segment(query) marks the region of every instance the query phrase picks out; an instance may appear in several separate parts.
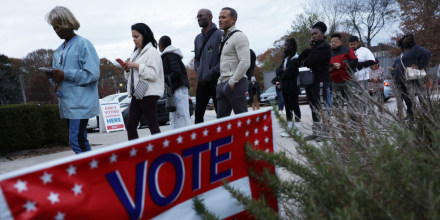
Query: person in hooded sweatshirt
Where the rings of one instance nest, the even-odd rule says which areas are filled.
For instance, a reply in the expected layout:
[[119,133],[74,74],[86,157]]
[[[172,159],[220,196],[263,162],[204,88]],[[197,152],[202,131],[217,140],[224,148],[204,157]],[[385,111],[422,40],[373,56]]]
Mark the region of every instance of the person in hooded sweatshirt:
[[162,36],[159,40],[159,49],[161,53],[165,82],[171,90],[174,100],[176,106],[176,110],[170,113],[170,125],[171,129],[175,129],[187,126],[191,124],[189,108],[189,97],[188,93],[189,83],[185,66],[182,61],[183,56],[180,50],[171,45],[171,41],[170,37],[166,36]]
[[[284,59],[280,66],[276,69],[276,73],[277,77],[281,80],[280,84],[283,98],[286,109],[286,117],[288,124],[288,130],[292,129],[293,121],[293,116],[292,111],[295,115],[295,122],[294,126],[297,130],[297,134],[299,134],[300,128],[301,114],[300,105],[299,107],[298,97],[300,93],[300,89],[297,83],[298,76],[299,72],[299,68],[300,64],[298,60],[296,39],[291,38],[285,40],[284,47]],[[286,132],[282,132],[281,135],[283,137],[287,137],[290,135]]]

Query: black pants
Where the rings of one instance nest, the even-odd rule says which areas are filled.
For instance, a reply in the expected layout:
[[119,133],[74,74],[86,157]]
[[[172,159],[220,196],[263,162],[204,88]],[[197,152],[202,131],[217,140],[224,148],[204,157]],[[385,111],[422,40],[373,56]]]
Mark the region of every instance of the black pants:
[[133,97],[131,102],[129,112],[127,125],[126,129],[127,129],[128,140],[137,139],[138,137],[137,127],[140,120],[141,116],[146,120],[151,134],[161,133],[160,132],[157,116],[157,103],[160,96],[147,96],[140,100]]
[[[312,112],[312,116],[313,122],[320,122],[321,119],[320,114],[323,105],[327,108],[328,89],[330,82],[324,82],[314,81],[312,85],[306,88],[306,94],[310,108]],[[322,88],[320,85],[322,82]],[[322,98],[321,100],[321,96],[322,94]]]
[[217,113],[217,109],[216,88],[216,82],[208,83],[210,84],[203,85],[199,82],[197,86],[196,94],[196,98],[195,119],[195,124],[204,122],[204,116],[206,109],[207,105],[211,97],[213,99],[214,107],[214,108]]
[[300,89],[297,85],[297,81],[295,76],[294,79],[289,79],[289,80],[285,82],[283,81],[281,86],[282,88],[282,95],[285,107],[286,107],[286,113],[287,121],[292,121],[293,119],[293,115],[292,111],[294,112],[295,116],[295,120],[296,122],[300,122],[301,116],[300,105],[299,107],[298,97],[300,93]]
[[414,114],[413,111],[413,99],[422,92],[422,86],[424,82],[420,80],[409,80],[411,81],[400,82],[396,82],[397,89],[400,94],[402,100],[405,102],[407,109],[406,109],[408,117],[412,118]]

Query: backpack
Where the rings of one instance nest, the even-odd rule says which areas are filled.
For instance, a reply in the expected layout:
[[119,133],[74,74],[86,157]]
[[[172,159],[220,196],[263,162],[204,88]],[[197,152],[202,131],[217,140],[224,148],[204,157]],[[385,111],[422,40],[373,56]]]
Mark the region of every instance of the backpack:
[[[251,49],[250,50],[250,66],[246,73],[246,75],[249,81],[253,75],[253,74],[255,67],[256,60],[256,56],[255,52]],[[223,49],[223,47],[226,42],[235,32],[239,32],[241,30],[236,30],[227,35],[226,37],[222,42],[221,40],[221,44],[219,53],[221,54]]]

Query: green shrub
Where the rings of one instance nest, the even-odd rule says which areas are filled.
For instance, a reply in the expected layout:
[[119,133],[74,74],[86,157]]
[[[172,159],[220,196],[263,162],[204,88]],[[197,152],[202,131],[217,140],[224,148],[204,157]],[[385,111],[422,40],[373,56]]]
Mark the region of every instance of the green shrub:
[[40,147],[59,144],[66,145],[68,140],[68,135],[65,121],[60,119],[58,107],[57,105],[39,105],[27,104],[25,105],[12,105],[0,107],[0,118],[2,119],[2,123],[0,123],[0,155],[4,155],[11,152],[29,149],[42,148]]
[[[419,94],[414,111],[414,119],[406,120],[394,110],[390,110],[366,95],[354,95],[351,100],[364,100],[369,111],[365,115],[359,102],[347,103],[347,106],[339,109],[333,108],[331,118],[322,113],[323,122],[320,126],[326,128],[322,135],[328,140],[322,144],[304,141],[302,134],[297,136],[295,130],[288,131],[296,145],[297,155],[290,155],[285,152],[270,154],[253,150],[252,147],[247,147],[247,154],[250,160],[264,160],[289,173],[291,178],[283,179],[268,172],[252,176],[270,187],[278,197],[282,218],[293,219],[440,219],[440,102],[432,98],[437,96],[425,93]],[[268,213],[251,212],[256,219],[267,219]],[[252,205],[252,201],[240,200],[246,208]],[[286,129],[286,122],[276,113],[282,125]]]

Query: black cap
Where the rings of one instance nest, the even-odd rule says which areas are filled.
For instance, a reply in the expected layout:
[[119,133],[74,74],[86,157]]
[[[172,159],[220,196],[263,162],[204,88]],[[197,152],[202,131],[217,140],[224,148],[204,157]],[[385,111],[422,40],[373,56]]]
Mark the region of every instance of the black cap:
[[315,23],[312,28],[313,29],[317,28],[318,29],[323,33],[325,33],[327,29],[327,27],[324,22],[318,21],[320,22]]

